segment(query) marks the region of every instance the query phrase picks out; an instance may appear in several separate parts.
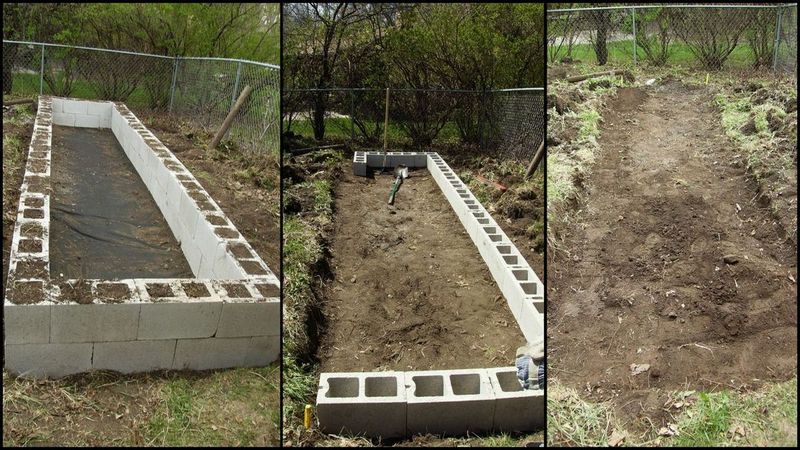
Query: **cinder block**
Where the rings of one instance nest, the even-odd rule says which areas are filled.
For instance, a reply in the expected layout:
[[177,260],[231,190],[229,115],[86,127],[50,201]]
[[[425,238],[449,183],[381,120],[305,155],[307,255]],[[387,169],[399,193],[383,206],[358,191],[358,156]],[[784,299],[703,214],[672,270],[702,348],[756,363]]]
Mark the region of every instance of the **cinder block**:
[[243,365],[246,367],[261,367],[266,366],[273,362],[278,360],[280,353],[280,346],[281,340],[279,335],[269,336],[252,337],[249,344]]
[[485,369],[468,369],[466,370],[452,370],[405,372],[405,383],[407,391],[407,429],[409,434],[430,433],[451,436],[458,436],[470,433],[479,433],[491,430],[494,416],[495,400],[488,374]]
[[540,339],[544,332],[543,315],[537,310],[533,302],[524,302],[523,300],[521,311],[518,320],[519,325],[523,334],[528,341],[529,342],[533,342],[538,339]]
[[56,378],[68,375],[87,371],[91,369],[93,343],[71,343],[67,344],[55,343],[47,344],[5,344],[5,368],[12,374],[28,378]]
[[523,390],[516,376],[516,370],[515,367],[487,369],[496,400],[493,427],[495,432],[513,433],[518,432],[531,432],[543,429],[545,415],[544,404],[545,396],[543,390]]
[[200,370],[243,366],[248,354],[251,338],[209,338],[207,339],[178,339],[173,365],[173,369],[180,370],[185,369]]
[[55,111],[52,115],[52,122],[54,125],[69,126],[75,126],[75,114],[69,113],[55,113]]
[[92,342],[103,341],[124,341],[136,339],[140,305],[136,304],[68,304],[66,305],[53,305],[51,309],[51,342],[58,343]]
[[87,105],[87,114],[97,116],[101,118],[111,117],[112,104],[108,102],[89,102]]
[[93,368],[99,370],[112,370],[125,373],[145,372],[155,370],[171,369],[176,347],[176,340],[152,340],[147,341],[103,342],[94,343]]
[[78,115],[87,115],[88,107],[89,102],[85,101],[67,99],[63,99],[63,111],[66,113],[70,113]]
[[[54,113],[59,112],[57,113],[62,113],[63,111],[63,99],[55,97],[53,97],[51,101],[51,111]],[[40,109],[44,102],[40,100]]]
[[195,277],[201,278],[199,271],[202,264],[203,255],[200,250],[195,244],[193,240],[185,240],[181,239],[181,248],[186,259]]
[[4,305],[4,312],[3,316],[5,337],[5,344],[33,344],[48,343],[50,338],[50,305]]
[[354,160],[353,165],[353,172],[355,176],[360,176],[364,177],[367,176],[367,163],[365,162],[355,162]]
[[326,433],[357,435],[387,439],[405,436],[407,417],[406,392],[403,372],[380,372],[364,373],[354,372],[352,373],[325,373],[321,374],[317,398],[317,416],[320,427]]
[[222,304],[220,300],[210,302],[174,303],[158,303],[142,304],[141,309],[137,340],[151,340],[197,338],[208,338],[215,335],[221,314]]
[[75,127],[92,128],[101,128],[101,121],[99,116],[80,114],[75,114]]
[[280,334],[280,301],[262,301],[257,303],[224,303],[216,336],[221,337],[268,336],[276,336]]

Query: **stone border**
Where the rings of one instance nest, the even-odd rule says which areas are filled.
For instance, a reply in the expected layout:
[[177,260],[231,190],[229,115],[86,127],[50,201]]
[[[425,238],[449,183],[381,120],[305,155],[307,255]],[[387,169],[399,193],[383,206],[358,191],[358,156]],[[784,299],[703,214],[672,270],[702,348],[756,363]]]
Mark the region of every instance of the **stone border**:
[[[516,368],[500,368],[398,372],[322,373],[318,387],[317,412],[320,426],[325,432],[391,438],[423,433],[458,435],[491,431],[500,432],[529,432],[544,427],[544,390],[523,390],[516,377]],[[544,337],[544,290],[541,281],[511,241],[454,171],[434,152],[354,152],[353,169],[355,176],[367,176],[371,168],[393,168],[401,164],[411,168],[424,168],[429,171],[447,199],[489,268],[526,339],[531,342]],[[384,386],[379,395],[370,395],[369,384]],[[403,386],[393,391],[390,386]]]
[[[12,241],[4,309],[5,365],[10,372],[24,376],[57,377],[94,369],[116,370],[127,373],[161,369],[201,369],[266,365],[278,358],[280,341],[280,282],[199,183],[178,159],[123,104],[40,96]],[[53,124],[95,128],[111,128],[168,221],[197,279],[53,280],[49,270],[50,177]]]
[[321,374],[316,403],[320,427],[325,433],[357,435],[387,439],[429,433],[458,436],[470,433],[495,432],[528,432],[544,427],[544,390],[523,390],[516,378],[516,369],[512,367],[499,368],[393,372],[350,372]]

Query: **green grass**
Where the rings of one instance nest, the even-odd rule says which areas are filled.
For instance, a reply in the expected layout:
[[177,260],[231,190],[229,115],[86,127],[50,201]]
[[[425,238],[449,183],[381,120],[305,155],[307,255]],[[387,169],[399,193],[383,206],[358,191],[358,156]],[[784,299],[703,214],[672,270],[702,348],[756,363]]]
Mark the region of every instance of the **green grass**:
[[[324,139],[334,141],[344,141],[354,139],[359,140],[365,140],[363,135],[356,126],[351,134],[351,120],[345,117],[325,118],[326,129]],[[398,123],[390,121],[386,138],[389,148],[410,147],[413,143],[407,132]],[[451,121],[446,123],[434,140],[433,144],[451,144],[460,142],[460,134],[456,122]],[[313,138],[314,134],[311,120],[305,119],[294,119],[290,130],[297,135],[306,138]],[[377,139],[382,146],[384,137],[383,130],[377,134]],[[368,134],[374,134],[375,128],[368,123]]]

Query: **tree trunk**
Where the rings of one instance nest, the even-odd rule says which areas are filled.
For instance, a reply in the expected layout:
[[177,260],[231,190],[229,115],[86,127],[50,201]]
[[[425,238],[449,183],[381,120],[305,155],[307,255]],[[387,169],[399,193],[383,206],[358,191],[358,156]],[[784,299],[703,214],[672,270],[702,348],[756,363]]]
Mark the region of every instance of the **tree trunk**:
[[312,125],[314,133],[315,140],[320,141],[324,138],[325,132],[325,121],[326,103],[327,97],[326,92],[319,91],[314,94],[314,104]]
[[597,32],[594,44],[598,65],[606,65],[608,58],[607,39],[609,22],[608,24],[608,12],[604,11],[598,11],[594,13]]

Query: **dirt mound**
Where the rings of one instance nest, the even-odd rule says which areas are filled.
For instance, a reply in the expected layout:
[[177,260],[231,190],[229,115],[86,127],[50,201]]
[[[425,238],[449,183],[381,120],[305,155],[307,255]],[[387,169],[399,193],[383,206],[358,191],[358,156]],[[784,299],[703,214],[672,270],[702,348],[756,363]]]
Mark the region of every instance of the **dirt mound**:
[[[553,374],[565,384],[581,389],[596,400],[611,400],[623,416],[644,428],[663,426],[670,417],[661,409],[670,390],[755,387],[765,380],[787,380],[796,374],[797,352],[796,255],[769,209],[755,199],[758,189],[743,168],[728,164],[735,150],[721,130],[711,91],[671,83],[648,89],[620,89],[605,111],[600,143],[603,152],[585,182],[588,199],[578,225],[562,232],[566,256],[552,262],[548,272],[549,360]],[[650,364],[649,372],[631,373],[631,364]]]

